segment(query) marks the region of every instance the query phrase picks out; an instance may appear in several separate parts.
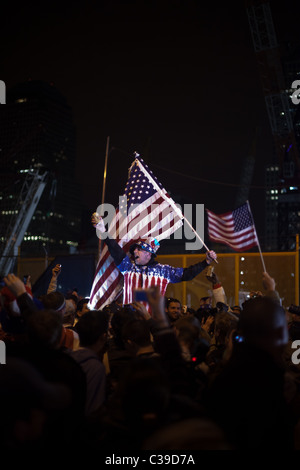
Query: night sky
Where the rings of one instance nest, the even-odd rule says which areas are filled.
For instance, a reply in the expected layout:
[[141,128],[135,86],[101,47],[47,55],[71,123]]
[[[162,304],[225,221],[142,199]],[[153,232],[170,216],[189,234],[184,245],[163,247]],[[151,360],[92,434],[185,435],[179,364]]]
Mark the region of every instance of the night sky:
[[[249,197],[259,236],[263,234],[264,206],[264,164],[272,162],[273,144],[244,2],[240,1],[229,2],[171,1],[110,1],[102,2],[89,0],[84,2],[48,2],[1,6],[1,37],[0,79],[5,80],[7,89],[29,78],[53,83],[66,98],[73,111],[74,121],[77,131],[77,155],[76,178],[83,186],[83,203],[93,212],[101,202],[106,140],[109,135],[111,149],[108,166],[106,201],[115,204],[123,192],[133,152],[138,151],[176,201],[179,197],[194,203],[202,203],[217,214],[234,209],[240,176],[245,158],[249,152],[257,128],[255,169]],[[270,2],[278,41],[284,47],[296,37],[300,6],[295,2]]]

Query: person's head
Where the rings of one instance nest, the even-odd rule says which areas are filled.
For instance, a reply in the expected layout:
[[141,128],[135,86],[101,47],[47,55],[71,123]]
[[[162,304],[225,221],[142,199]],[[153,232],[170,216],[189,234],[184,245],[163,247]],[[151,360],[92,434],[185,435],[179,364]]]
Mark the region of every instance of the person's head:
[[63,319],[61,313],[53,310],[48,309],[44,309],[31,314],[26,322],[26,327],[29,341],[34,347],[43,348],[57,349],[59,346],[62,333],[63,323]]
[[214,327],[214,333],[215,339],[217,344],[221,345],[225,345],[227,340],[229,337],[231,331],[237,329],[238,325],[238,319],[233,315],[227,312],[223,311],[216,314],[215,318]]
[[132,359],[130,366],[126,368],[119,383],[119,394],[122,407],[128,426],[138,439],[142,439],[147,432],[147,434],[157,427],[164,418],[170,402],[170,383],[168,375],[161,363],[156,357],[147,358],[138,356]]
[[236,315],[240,315],[242,309],[241,308],[239,305],[234,305],[236,306],[231,307],[231,311]]
[[113,314],[110,321],[111,331],[115,345],[120,349],[126,349],[123,341],[122,334],[123,327],[127,321],[129,321],[133,318],[135,318],[135,312],[130,308],[130,304],[122,307]]
[[201,298],[200,299],[199,304],[199,308],[201,308],[208,309],[212,307],[212,298],[209,296],[205,296]]
[[88,307],[89,298],[84,298],[80,300],[79,300],[78,304],[77,302],[76,315],[79,317],[83,315],[89,311],[90,310]]
[[142,266],[147,264],[156,257],[156,253],[159,247],[159,243],[156,240],[148,239],[146,240],[140,240],[136,243],[132,244],[130,248],[130,252],[134,259],[135,264]]
[[107,335],[109,323],[109,317],[106,312],[95,310],[91,310],[82,316],[78,321],[75,328],[78,334],[80,342],[80,346],[83,347],[89,348],[93,350],[98,353],[102,352],[107,340]]
[[68,412],[72,399],[71,390],[61,383],[54,383],[46,380],[34,366],[22,358],[8,357],[6,365],[0,367],[0,384],[1,416],[1,425],[0,430],[1,448],[9,450],[44,450],[47,446],[51,447],[56,446],[58,437],[57,426],[61,426],[64,412]]
[[165,302],[165,311],[169,319],[172,323],[176,321],[180,317],[181,313],[181,303],[178,299],[174,298],[167,298]]
[[73,291],[71,292],[66,295],[65,296],[66,300],[67,300],[71,301],[68,303],[72,303],[74,307],[74,309],[76,309],[78,301],[78,293],[77,295],[76,291]]
[[152,257],[152,254],[138,246],[133,250],[133,254],[134,258],[136,264],[139,265],[143,266],[149,263]]
[[243,305],[243,309],[240,315],[240,329],[245,342],[266,350],[271,353],[275,353],[282,350],[288,342],[288,327],[284,309],[276,302],[270,298],[265,296],[261,297],[260,296],[247,300]]
[[43,303],[45,309],[48,309],[53,310],[59,312],[60,312],[63,316],[66,310],[66,300],[63,294],[57,291],[54,292],[51,292],[41,297],[42,305]]
[[122,338],[125,345],[127,349],[129,349],[132,353],[136,353],[141,348],[149,347],[151,344],[151,336],[150,329],[148,324],[145,320],[141,319],[137,319],[133,318],[125,323],[122,329]]
[[193,417],[187,416],[182,419],[163,425],[145,439],[142,449],[148,451],[155,451],[165,453],[170,452],[172,449],[185,450],[207,451],[232,450],[232,447],[222,429],[216,422],[207,417],[201,417],[197,416]]
[[76,311],[76,307],[71,299],[66,299],[65,311],[64,313],[63,320],[63,324],[66,325],[68,324],[69,325],[73,326],[74,322],[75,315]]
[[174,324],[174,330],[180,345],[183,351],[188,351],[193,354],[197,343],[200,337],[201,326],[199,320],[192,316],[183,316],[178,319]]

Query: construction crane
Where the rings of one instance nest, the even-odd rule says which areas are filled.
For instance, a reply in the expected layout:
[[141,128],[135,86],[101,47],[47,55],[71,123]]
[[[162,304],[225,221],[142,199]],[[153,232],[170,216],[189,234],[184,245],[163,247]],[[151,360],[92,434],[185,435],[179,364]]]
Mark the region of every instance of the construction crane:
[[278,163],[281,171],[281,177],[291,179],[299,177],[300,171],[300,161],[295,136],[292,116],[290,110],[290,98],[286,90],[286,85],[280,57],[280,49],[277,40],[270,7],[269,3],[264,0],[249,0],[247,3],[247,13],[255,51],[259,68],[268,116],[275,145],[275,149]]
[[5,245],[0,257],[0,275],[5,276],[12,271],[18,255],[18,251],[23,239],[25,233],[32,218],[39,201],[46,185],[46,177],[48,173],[47,171],[41,174],[40,174],[38,170],[29,169],[27,173],[20,192],[15,209],[13,212],[5,237]]

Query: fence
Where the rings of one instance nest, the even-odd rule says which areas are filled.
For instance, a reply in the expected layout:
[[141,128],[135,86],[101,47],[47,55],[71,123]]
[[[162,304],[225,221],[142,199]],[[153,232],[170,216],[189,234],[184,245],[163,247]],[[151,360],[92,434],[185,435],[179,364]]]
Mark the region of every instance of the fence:
[[[259,253],[234,253],[230,254],[218,254],[218,264],[214,264],[215,272],[219,278],[224,288],[229,306],[240,305],[247,297],[250,291],[256,290],[264,291],[262,284],[262,274],[263,270],[260,255]],[[299,305],[299,238],[297,234],[296,243],[296,250],[292,252],[267,252],[263,254],[267,272],[276,280],[276,289],[279,293],[282,300],[283,306],[287,307],[292,304]],[[194,280],[187,282],[175,284],[169,284],[166,293],[167,297],[173,297],[179,299],[184,304],[196,308],[199,304],[199,299],[210,294],[212,286],[210,282],[206,279],[205,272],[201,272]],[[186,267],[196,263],[204,259],[204,255],[162,255],[157,257],[159,262],[177,267]]]
[[[224,288],[227,298],[227,302],[231,305],[240,305],[245,300],[248,293],[253,290],[263,290],[262,281],[262,265],[259,253],[245,253],[218,254],[218,264],[214,264],[215,270]],[[269,252],[263,253],[266,269],[276,282],[276,288],[281,296],[283,305],[287,307],[292,304],[299,305],[299,235],[296,239],[296,250],[291,252]],[[166,296],[178,298],[184,304],[194,308],[198,306],[200,298],[210,293],[211,285],[205,276],[205,272],[201,272],[196,278],[191,281],[168,285]],[[31,274],[33,284],[44,271],[45,267],[54,259],[46,260],[42,258],[25,258],[19,257],[17,267],[17,273],[20,278],[26,274]],[[161,255],[156,258],[159,262],[177,267],[186,267],[204,259],[204,254],[186,254],[182,255]],[[72,258],[77,256],[72,254]]]

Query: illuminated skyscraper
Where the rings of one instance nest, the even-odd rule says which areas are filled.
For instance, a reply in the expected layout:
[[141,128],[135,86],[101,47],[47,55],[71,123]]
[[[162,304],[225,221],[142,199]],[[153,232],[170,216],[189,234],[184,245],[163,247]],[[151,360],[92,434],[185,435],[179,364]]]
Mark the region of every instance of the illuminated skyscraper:
[[46,187],[22,242],[21,249],[22,254],[44,255],[46,250],[49,255],[75,250],[80,236],[81,220],[81,189],[75,181],[75,165],[76,161],[75,144],[75,128],[73,122],[71,109],[62,95],[53,85],[45,82],[30,80],[7,91],[6,105],[0,106],[0,161],[1,165],[0,186],[1,241],[4,242],[5,230],[14,211],[17,210],[16,205],[22,183],[28,169],[33,168],[48,172]]

